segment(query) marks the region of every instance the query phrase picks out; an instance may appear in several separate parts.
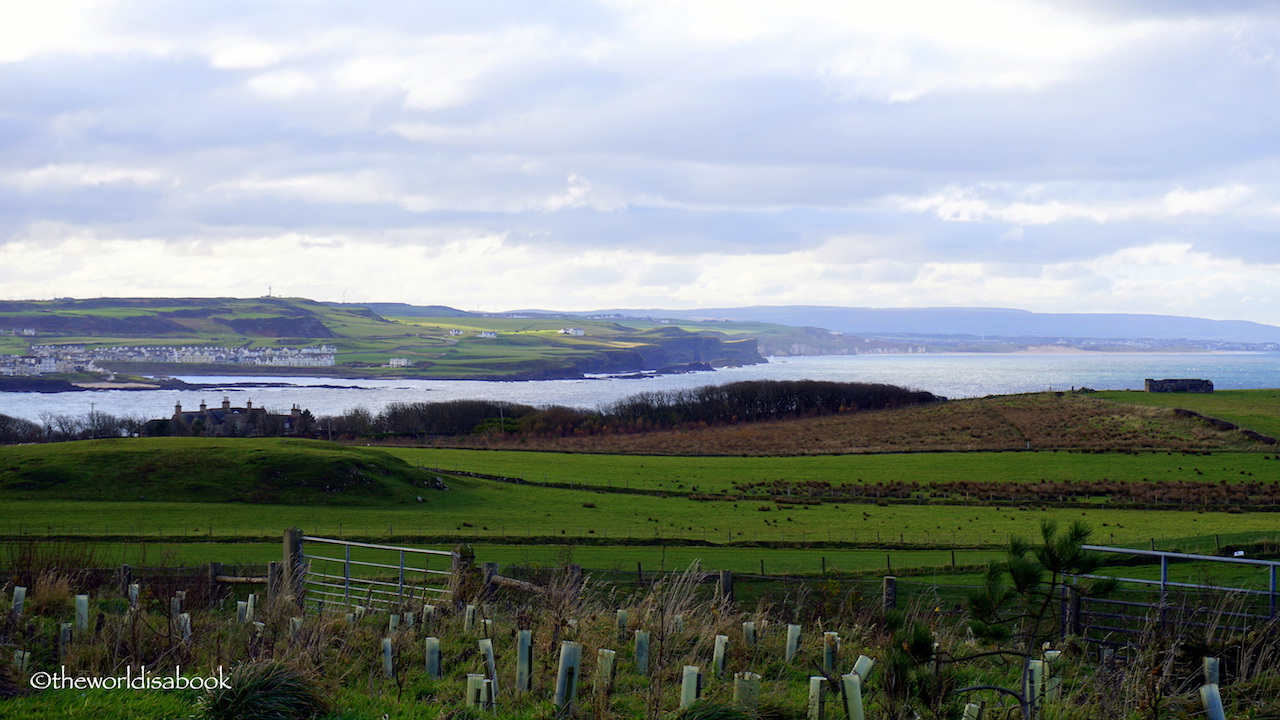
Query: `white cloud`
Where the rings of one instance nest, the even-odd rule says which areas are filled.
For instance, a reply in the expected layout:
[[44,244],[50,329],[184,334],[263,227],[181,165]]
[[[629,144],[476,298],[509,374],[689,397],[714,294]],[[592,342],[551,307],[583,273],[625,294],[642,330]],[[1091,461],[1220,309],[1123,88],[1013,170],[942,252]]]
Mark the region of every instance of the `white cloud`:
[[308,74],[298,71],[282,71],[258,75],[252,78],[247,83],[249,88],[264,95],[281,98],[286,98],[316,89],[317,82]]
[[890,197],[885,202],[888,207],[907,212],[928,213],[948,222],[973,223],[995,221],[1024,226],[1046,225],[1073,220],[1086,220],[1101,224],[1111,222],[1139,219],[1166,221],[1183,216],[1220,214],[1254,193],[1253,188],[1242,185],[1219,186],[1196,191],[1174,190],[1160,196],[1133,196],[1121,186],[1100,191],[1096,188],[1084,189],[1058,188],[1059,193],[1079,196],[1067,199],[1037,199],[1047,192],[1042,186],[1033,186],[1020,191],[1012,186],[988,186],[952,187],[938,193],[919,197]]
[[[486,306],[517,305],[842,303],[1029,306],[1043,310],[1174,307],[1195,297],[1219,316],[1269,314],[1280,217],[1277,146],[1274,42],[1280,15],[1259,3],[1231,12],[1107,13],[1065,3],[800,0],[631,0],[512,5],[499,14],[485,4],[343,3],[145,6],[97,0],[51,0],[0,11],[0,85],[6,93],[0,161],[0,246],[71,295],[134,294],[178,286],[171,268],[195,255],[226,277],[260,277],[259,258],[280,278],[292,271],[317,297],[373,283],[392,299]],[[263,282],[200,281],[209,292],[260,294]],[[39,295],[39,273],[19,274],[32,295]]]
[[487,73],[501,67],[519,68],[526,63],[535,62],[543,55],[547,38],[541,30],[528,28],[491,35],[437,35],[420,38],[384,37],[380,47],[363,40],[355,56],[341,64],[332,75],[338,86],[349,91],[372,91],[402,95],[406,106],[417,110],[432,111],[461,105],[477,96],[481,91],[477,81]]
[[916,100],[927,93],[960,89],[1036,89],[1069,76],[1072,64],[1090,60],[1152,34],[1152,24],[1108,24],[1042,4],[997,0],[958,3],[933,0],[905,0],[889,3],[808,0],[780,3],[769,0],[729,0],[691,3],[674,0],[641,0],[618,3],[629,11],[636,32],[652,43],[685,48],[710,45],[719,50],[743,46],[742,59],[749,68],[762,65],[797,73],[818,73],[828,78],[836,92],[897,102]]
[[1180,189],[1169,192],[1164,199],[1164,206],[1169,215],[1175,216],[1191,214],[1214,215],[1222,213],[1253,193],[1253,188],[1240,185],[1235,185],[1194,191]]
[[250,37],[228,37],[215,40],[210,49],[210,62],[214,68],[234,70],[267,68],[278,63],[291,52],[291,48],[287,45]]
[[106,0],[41,0],[41,2],[7,2],[0,5],[0,63],[13,63],[45,55],[64,53],[83,55],[111,52],[141,51],[161,55],[171,53],[174,43],[162,37],[142,37],[108,30],[116,3]]
[[1017,306],[1039,311],[1144,312],[1278,321],[1273,309],[1280,306],[1280,264],[1249,263],[1197,251],[1189,243],[1154,243],[1081,260],[1042,264],[835,258],[823,248],[782,252],[672,254],[640,248],[595,249],[552,248],[480,231],[405,228],[372,236],[354,233],[221,234],[216,244],[201,235],[171,239],[110,236],[86,227],[43,224],[25,229],[20,238],[0,246],[0,280],[10,297],[125,295],[258,295],[270,284],[280,293],[332,300],[349,287],[375,300],[449,304],[470,309],[500,310],[522,305],[588,310],[613,305],[682,307],[750,305],[766,295],[772,304],[821,304],[894,307],[925,306]]
[[209,187],[212,192],[227,192],[240,196],[267,195],[308,202],[351,204],[362,204],[395,202],[396,192],[380,174],[370,171],[353,173],[335,173],[315,174],[276,178],[251,177],[219,183]]
[[136,168],[73,164],[62,164],[45,166],[28,170],[7,173],[0,176],[0,181],[27,190],[35,190],[122,184],[148,185],[162,182],[168,179],[168,175],[160,170],[149,168]]

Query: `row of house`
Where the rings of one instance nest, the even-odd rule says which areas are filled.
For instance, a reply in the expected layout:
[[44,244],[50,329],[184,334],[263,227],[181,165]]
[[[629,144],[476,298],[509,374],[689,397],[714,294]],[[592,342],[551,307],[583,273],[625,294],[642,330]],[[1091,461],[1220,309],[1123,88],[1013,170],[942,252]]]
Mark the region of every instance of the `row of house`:
[[337,348],[330,345],[295,348],[226,348],[214,346],[115,346],[86,351],[80,346],[53,345],[49,346],[33,346],[32,350],[34,355],[60,357],[81,356],[96,362],[141,362],[261,365],[295,367],[325,367],[335,365]]
[[32,355],[24,356],[0,355],[0,375],[7,376],[34,376],[55,373],[90,372],[104,372],[95,365],[92,359],[79,356],[38,356]]

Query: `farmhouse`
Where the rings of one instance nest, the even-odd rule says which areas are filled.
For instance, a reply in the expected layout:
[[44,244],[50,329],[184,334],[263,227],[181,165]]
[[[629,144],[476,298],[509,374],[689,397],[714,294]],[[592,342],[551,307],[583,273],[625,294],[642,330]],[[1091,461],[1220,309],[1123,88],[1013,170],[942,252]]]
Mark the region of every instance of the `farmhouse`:
[[1145,392],[1184,392],[1211,393],[1215,390],[1212,381],[1201,379],[1164,379],[1160,380],[1150,379],[1144,379]]
[[289,414],[274,414],[261,407],[254,407],[251,401],[247,401],[245,407],[232,407],[229,399],[225,395],[219,408],[210,408],[202,400],[198,410],[183,410],[181,403],[175,405],[174,414],[168,419],[151,420],[144,427],[142,434],[150,436],[189,436],[234,437],[296,435],[307,430],[314,420],[310,412],[294,405]]

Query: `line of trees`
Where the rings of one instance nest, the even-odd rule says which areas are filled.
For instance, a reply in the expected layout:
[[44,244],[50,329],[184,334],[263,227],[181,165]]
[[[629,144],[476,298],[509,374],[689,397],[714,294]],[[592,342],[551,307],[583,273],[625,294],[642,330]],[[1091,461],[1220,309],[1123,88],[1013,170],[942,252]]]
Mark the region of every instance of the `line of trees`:
[[639,432],[648,430],[699,427],[895,408],[944,400],[930,393],[881,384],[804,381],[750,381],[676,391],[639,393],[595,411],[558,406],[539,407],[495,401],[461,400],[437,403],[393,403],[375,415],[362,407],[339,416],[321,417],[317,424],[321,435],[328,433],[334,438],[376,435],[408,437],[453,436],[480,433],[508,433],[545,437]]
[[[430,403],[392,403],[376,414],[363,408],[307,421],[293,434],[337,440],[364,437],[405,437],[456,436],[489,433],[549,437],[625,433],[676,428],[691,428],[894,408],[943,400],[933,394],[890,385],[803,380],[799,381],[750,381],[676,391],[639,393],[595,411],[559,406],[538,407],[508,402],[481,400],[459,400]],[[93,412],[80,416],[43,413],[39,422],[0,415],[0,443],[48,442],[129,436],[144,431],[147,419]],[[259,430],[263,435],[281,434],[264,427]]]
[[118,416],[96,410],[83,415],[73,415],[44,412],[40,413],[40,422],[0,414],[0,444],[54,442],[100,438],[127,437],[139,433],[147,421],[144,417]]

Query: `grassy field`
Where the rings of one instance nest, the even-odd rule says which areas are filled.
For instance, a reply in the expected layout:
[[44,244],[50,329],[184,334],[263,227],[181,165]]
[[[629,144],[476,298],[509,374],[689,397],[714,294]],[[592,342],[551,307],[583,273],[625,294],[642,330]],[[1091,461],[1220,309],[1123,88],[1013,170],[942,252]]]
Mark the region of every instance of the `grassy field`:
[[[1095,528],[1100,542],[1124,544],[1232,532],[1280,531],[1280,513],[1113,508],[1100,498],[1076,507],[981,501],[942,503],[924,497],[931,485],[971,477],[998,484],[1077,483],[1102,480],[1158,486],[1188,481],[1267,488],[1280,479],[1280,453],[1076,452],[930,453],[783,457],[666,457],[404,448],[363,448],[300,440],[155,438],[7,447],[0,449],[0,495],[6,506],[0,525],[2,535],[171,538],[186,540],[277,537],[285,527],[297,525],[310,533],[373,538],[431,538],[438,542],[511,538],[526,545],[557,541],[597,544],[696,542],[717,545],[830,542],[875,545],[993,547],[1011,534],[1032,535],[1042,519],[1084,519]],[[808,483],[846,483],[870,489],[887,482],[916,483],[920,489],[904,499],[791,504],[767,499],[703,500],[697,496],[738,494],[740,486],[782,480],[801,490]],[[449,491],[430,488],[436,474],[421,467],[514,477],[561,488],[446,475]]]
[[1089,453],[1064,451],[834,455],[787,457],[724,457],[632,456],[617,455],[386,447],[386,451],[416,466],[469,471],[539,482],[572,483],[579,486],[712,493],[732,492],[735,484],[782,479],[797,483],[812,481],[849,482],[901,481],[927,484],[970,477],[999,482],[1076,481],[1105,478],[1127,482],[1192,480],[1235,481],[1280,481],[1280,462],[1265,454],[1249,452],[1217,452],[1210,455],[1191,455],[1166,450],[1136,453]]
[[684,499],[601,494],[584,491],[551,491],[535,487],[462,480],[423,503],[385,507],[352,507],[163,502],[7,501],[0,531],[5,536],[214,539],[233,538],[275,539],[287,527],[298,526],[310,534],[383,540],[429,538],[483,542],[487,538],[513,538],[526,543],[567,542],[613,544],[692,541],[706,544],[838,542],[873,545],[990,547],[1002,545],[1009,535],[1035,535],[1041,520],[1086,520],[1096,529],[1099,542],[1129,544],[1227,532],[1280,532],[1280,516],[1274,513],[1246,513],[1054,508],[1041,509],[985,506],[828,504],[781,509],[769,502],[707,503]]

